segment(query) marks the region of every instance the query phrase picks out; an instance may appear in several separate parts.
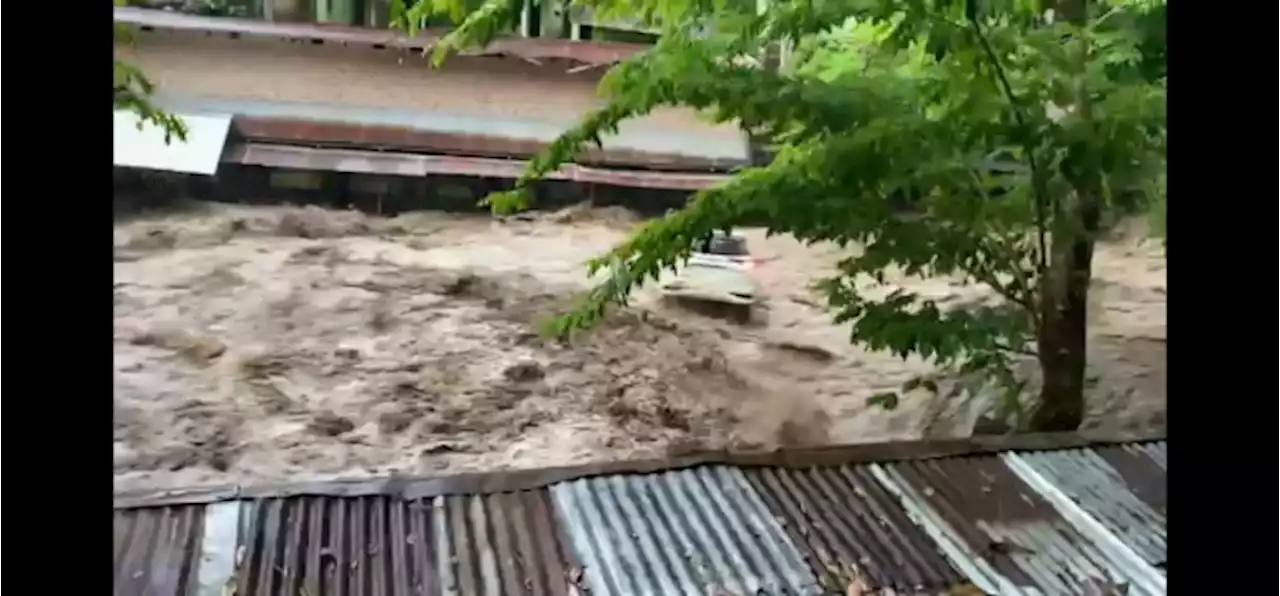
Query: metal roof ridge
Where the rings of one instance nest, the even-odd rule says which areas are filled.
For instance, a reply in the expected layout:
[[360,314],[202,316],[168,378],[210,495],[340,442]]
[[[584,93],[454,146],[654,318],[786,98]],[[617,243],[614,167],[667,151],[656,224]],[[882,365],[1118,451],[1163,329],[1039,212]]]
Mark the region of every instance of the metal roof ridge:
[[1025,451],[1050,451],[1112,445],[1166,441],[1165,432],[1138,432],[1098,433],[1085,431],[1074,433],[1043,433],[973,437],[957,439],[932,439],[839,445],[808,448],[743,451],[713,450],[680,455],[664,459],[646,459],[598,462],[567,466],[429,476],[391,474],[386,476],[328,480],[117,491],[113,500],[115,509],[209,503],[250,498],[273,498],[303,496],[324,496],[347,497],[378,495],[414,499],[451,495],[469,495],[537,489],[563,482],[607,475],[648,474],[711,465],[724,465],[740,467],[802,467],[884,463],[897,461],[976,456]]

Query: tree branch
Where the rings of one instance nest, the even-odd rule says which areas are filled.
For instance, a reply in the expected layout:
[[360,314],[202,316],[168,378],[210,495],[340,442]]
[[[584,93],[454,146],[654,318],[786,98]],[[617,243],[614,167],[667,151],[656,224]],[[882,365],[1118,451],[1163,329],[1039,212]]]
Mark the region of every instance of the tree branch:
[[1010,104],[1015,121],[1022,131],[1023,143],[1031,173],[1034,205],[1037,228],[1037,237],[1039,256],[1037,264],[1039,273],[1043,274],[1048,265],[1047,229],[1048,225],[1047,206],[1049,199],[1043,173],[1036,158],[1036,147],[1031,136],[1031,132],[1022,110],[1021,103],[1014,92],[1005,72],[1002,64],[984,33],[975,10],[969,10],[967,16],[974,33],[990,63],[999,85]]
[[1001,283],[989,267],[967,267],[963,270],[977,281],[991,287],[999,295],[1009,301],[1027,310],[1033,321],[1037,320],[1035,305],[1031,298],[1024,294],[1020,294],[1022,287],[1014,288],[1007,284]]
[[1038,357],[1038,352],[1035,350],[1023,347],[1024,348],[1017,348],[1006,345],[1000,342],[994,342],[994,346],[998,349],[1009,353],[1032,357]]

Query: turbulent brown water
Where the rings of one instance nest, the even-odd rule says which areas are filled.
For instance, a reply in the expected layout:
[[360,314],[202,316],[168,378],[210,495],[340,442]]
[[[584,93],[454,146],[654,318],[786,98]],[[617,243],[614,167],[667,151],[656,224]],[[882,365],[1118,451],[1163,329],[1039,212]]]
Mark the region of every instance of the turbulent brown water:
[[[866,406],[866,398],[928,370],[920,363],[862,351],[815,304],[806,284],[829,269],[839,253],[829,247],[809,247],[755,230],[741,231],[765,263],[757,270],[767,295],[767,321],[747,327],[664,306],[649,293],[570,345],[544,340],[533,331],[539,320],[562,309],[586,283],[582,262],[620,240],[634,220],[611,210],[577,210],[504,223],[482,216],[412,214],[388,220],[310,208],[251,208],[205,205],[183,214],[134,219],[115,225],[115,468],[117,489],[396,473],[419,474],[572,464],[592,460],[658,456],[701,448],[863,442],[958,431],[929,395],[911,395],[892,413]],[[1092,360],[1101,390],[1092,400],[1090,426],[1129,427],[1164,424],[1165,276],[1163,255],[1129,235],[1098,249]],[[977,291],[943,280],[914,280],[910,287],[948,302],[981,299]]]

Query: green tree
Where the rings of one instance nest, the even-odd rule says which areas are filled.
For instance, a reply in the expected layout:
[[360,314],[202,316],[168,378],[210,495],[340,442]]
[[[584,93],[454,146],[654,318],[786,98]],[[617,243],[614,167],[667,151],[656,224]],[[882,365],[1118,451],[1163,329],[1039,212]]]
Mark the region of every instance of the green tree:
[[[148,123],[159,127],[164,131],[167,144],[174,138],[182,141],[186,140],[186,127],[180,119],[172,114],[156,107],[151,101],[154,85],[141,70],[132,64],[117,58],[114,61],[114,109],[132,111],[137,115],[139,129]],[[116,22],[114,29],[114,34],[117,42],[132,42],[132,28]],[[114,6],[124,6],[128,4],[127,0],[113,0]]]
[[[685,105],[740,124],[777,149],[772,164],[740,170],[725,185],[699,192],[682,210],[646,224],[590,267],[621,267],[549,327],[560,336],[588,328],[639,285],[684,262],[694,240],[715,229],[753,221],[765,221],[770,232],[853,247],[834,277],[817,282],[838,322],[850,324],[852,341],[902,356],[919,355],[945,369],[1004,388],[1002,405],[1018,413],[1021,428],[1040,431],[1075,430],[1084,413],[1087,302],[1095,241],[1115,216],[1162,202],[1165,133],[1162,0],[849,0],[833,2],[692,2],[685,0],[593,0],[589,5],[603,15],[637,15],[664,32],[654,49],[614,66],[600,84],[605,103],[534,158],[514,191],[489,197],[495,210],[524,209],[529,186],[628,119],[662,106]],[[996,306],[954,309],[906,291],[869,292],[890,271],[919,276],[950,275],[988,286],[1004,300]],[[453,49],[487,42],[514,22],[513,2],[496,0],[473,12],[433,53],[437,62]],[[1027,382],[1013,374],[1014,361],[1025,356],[1039,361],[1041,391],[1025,416],[1014,398]],[[799,65],[779,73],[731,57],[759,56],[780,42],[794,44]],[[449,3],[436,0],[396,11],[402,27]],[[905,217],[893,206],[903,196],[912,201],[915,214]],[[894,395],[876,397],[885,406],[896,402]]]

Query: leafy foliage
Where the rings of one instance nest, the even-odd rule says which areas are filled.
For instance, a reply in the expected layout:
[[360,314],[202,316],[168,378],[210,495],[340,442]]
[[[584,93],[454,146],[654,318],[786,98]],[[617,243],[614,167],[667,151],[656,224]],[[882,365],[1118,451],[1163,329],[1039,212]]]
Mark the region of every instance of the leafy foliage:
[[[185,142],[187,130],[184,124],[179,118],[168,112],[155,107],[150,99],[154,89],[154,85],[139,68],[117,58],[114,62],[114,75],[113,84],[114,98],[113,105],[115,110],[125,110],[137,113],[139,130],[148,123],[159,127],[164,131],[166,144],[174,138]],[[126,42],[132,41],[132,30],[126,26],[115,24],[115,36],[117,41]],[[114,6],[123,6],[127,4],[127,0],[113,0]]]
[[[948,369],[985,378],[1015,395],[1026,382],[1011,373],[1014,358],[1038,355],[1046,380],[1039,408],[1073,402],[1039,425],[1066,428],[1079,423],[1083,385],[1083,295],[1088,289],[1092,248],[1106,215],[1144,210],[1158,200],[1152,182],[1163,175],[1165,136],[1162,0],[1113,2],[1019,0],[794,2],[767,6],[733,0],[583,0],[601,13],[639,15],[664,32],[653,49],[614,66],[599,85],[606,102],[534,158],[513,191],[489,197],[495,211],[527,208],[527,188],[628,119],[662,106],[691,106],[719,121],[733,121],[774,146],[777,156],[768,166],[742,169],[726,184],[697,193],[684,209],[648,223],[590,267],[614,271],[548,330],[562,336],[590,327],[638,286],[687,260],[695,238],[747,221],[768,221],[769,232],[852,247],[837,276],[817,282],[838,321],[850,324],[851,340],[902,356],[918,355]],[[918,276],[950,275],[992,287],[1005,301],[997,306],[953,310],[912,292],[879,290],[889,272]],[[454,48],[486,43],[515,20],[511,2],[496,0],[476,10],[436,50],[437,61]],[[758,54],[783,41],[795,44],[799,65],[784,72],[762,70],[732,57]],[[402,25],[425,11],[437,11],[449,0],[433,0],[402,9]],[[891,200],[912,196],[915,216],[902,216]],[[899,400],[877,395],[875,402],[889,407]]]

